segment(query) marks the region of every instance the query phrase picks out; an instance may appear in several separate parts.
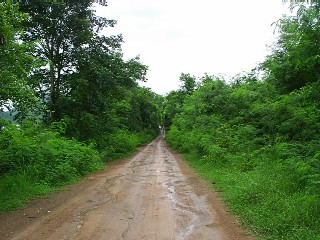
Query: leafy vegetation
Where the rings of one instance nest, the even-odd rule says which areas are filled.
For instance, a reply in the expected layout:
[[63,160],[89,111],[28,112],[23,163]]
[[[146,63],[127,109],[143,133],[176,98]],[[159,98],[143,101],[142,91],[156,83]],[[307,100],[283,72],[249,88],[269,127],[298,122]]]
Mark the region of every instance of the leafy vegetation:
[[63,137],[53,129],[44,129],[41,125],[34,122],[25,121],[22,126],[17,125],[11,122],[2,120],[2,128],[0,136],[0,155],[1,157],[0,170],[1,177],[0,188],[1,201],[0,210],[5,210],[19,206],[32,196],[54,190],[58,186],[68,183],[72,183],[80,177],[103,167],[99,153],[91,145],[87,146],[75,140],[67,139]]
[[237,76],[229,83],[220,77],[205,75],[198,80],[189,74],[180,74],[181,85],[179,90],[170,92],[164,99],[148,89],[139,86],[138,81],[144,81],[148,67],[140,62],[139,58],[124,60],[121,50],[122,36],[101,36],[101,29],[116,25],[115,21],[96,16],[91,1],[22,2],[18,4],[0,2],[0,111],[11,110],[16,121],[7,113],[0,113],[0,210],[5,211],[22,205],[30,198],[55,190],[59,186],[73,182],[91,172],[103,168],[103,163],[130,154],[135,148],[156,136],[160,120],[168,130],[166,138],[173,147],[185,153],[187,161],[218,188],[223,189],[223,195],[232,210],[241,216],[243,220],[262,239],[320,239],[320,217],[320,116],[319,5],[316,1],[310,5],[298,4],[297,16],[281,18],[278,23],[279,38],[267,59],[252,72]]
[[0,4],[0,36],[1,40],[0,49],[0,80],[1,78],[0,87],[0,105],[2,109],[7,108],[10,104],[20,111],[25,111],[35,103],[35,93],[32,88],[28,85],[28,74],[30,71],[33,64],[36,64],[35,59],[28,55],[27,50],[30,46],[26,43],[19,41],[23,30],[22,21],[26,19],[27,15],[20,12],[17,5]]
[[[186,158],[201,174],[218,188],[223,190],[223,195],[232,210],[241,216],[245,224],[252,227],[252,231],[263,239],[319,239],[320,235],[320,156],[320,114],[319,93],[320,89],[319,66],[319,4],[315,3],[310,6],[300,5],[296,17],[285,17],[278,22],[279,40],[273,47],[272,52],[257,69],[244,75],[236,76],[230,84],[221,78],[207,75],[200,79],[193,90],[186,92],[184,87],[168,95],[164,107],[164,118],[169,130],[166,136],[168,142],[175,148],[187,154]],[[259,78],[261,70],[264,74],[263,80]]]
[[[115,26],[116,21],[103,18],[96,15],[92,7],[92,1],[78,1],[19,1],[16,5],[10,1],[0,2],[0,113],[0,165],[0,212],[20,206],[32,197],[53,191],[61,185],[74,182],[79,178],[103,167],[104,162],[123,157],[134,151],[136,147],[149,141],[157,135],[160,116],[159,111],[162,97],[145,88],[139,86],[138,81],[146,81],[145,77],[148,67],[140,62],[138,56],[128,60],[123,59],[121,50],[122,36],[101,36],[101,29]],[[3,110],[10,110],[13,116],[9,114]],[[106,1],[98,1],[104,6]]]

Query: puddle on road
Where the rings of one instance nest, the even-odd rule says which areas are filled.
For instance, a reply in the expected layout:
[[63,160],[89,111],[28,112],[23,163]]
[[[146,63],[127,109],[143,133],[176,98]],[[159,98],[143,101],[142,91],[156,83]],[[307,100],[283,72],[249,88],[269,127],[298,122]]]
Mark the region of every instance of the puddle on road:
[[126,180],[134,184],[138,188],[149,191],[149,187],[157,185],[162,187],[164,191],[162,196],[149,196],[149,193],[140,193],[147,199],[156,199],[164,201],[167,199],[171,209],[175,213],[174,216],[176,229],[175,230],[176,235],[174,240],[198,239],[193,236],[201,235],[201,231],[207,226],[212,223],[212,218],[205,201],[205,197],[198,196],[195,192],[193,188],[188,182],[187,178],[183,175],[177,162],[171,153],[162,145],[160,140],[159,144],[150,145],[140,154],[135,157],[126,168],[130,169],[125,176]]
[[[172,209],[177,212],[177,224],[179,228],[178,233],[176,237],[177,240],[183,240],[188,239],[189,236],[196,231],[200,230],[201,228],[210,224],[212,219],[211,215],[205,201],[205,196],[199,196],[194,193],[194,189],[189,185],[186,177],[182,173],[180,169],[178,164],[172,155],[163,149],[162,146],[158,146],[158,155],[163,157],[156,157],[157,161],[163,161],[165,169],[157,170],[153,169],[153,173],[154,172],[164,175],[165,182],[164,180],[161,184],[166,190],[166,195],[168,199],[170,199],[172,205]],[[147,170],[152,171],[152,168]]]

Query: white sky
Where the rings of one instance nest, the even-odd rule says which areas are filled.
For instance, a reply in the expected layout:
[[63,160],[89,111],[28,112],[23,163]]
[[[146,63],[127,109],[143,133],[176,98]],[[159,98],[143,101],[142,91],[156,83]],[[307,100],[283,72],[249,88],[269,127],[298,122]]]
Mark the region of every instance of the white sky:
[[141,62],[149,66],[149,70],[147,75],[148,81],[145,85],[158,94],[164,94],[179,88],[179,77],[181,73],[189,73],[197,77],[201,77],[206,73],[213,75],[223,74],[229,77],[233,76],[244,71],[249,71],[260,63],[268,53],[267,45],[271,44],[275,39],[273,22],[277,21],[282,15],[289,13],[288,4],[284,5],[281,0],[194,0],[108,0],[108,7],[96,7],[98,15],[111,19],[117,20],[118,24],[113,28],[107,28],[105,35],[116,34],[122,34],[125,42],[122,46],[125,59],[132,58],[140,54]]

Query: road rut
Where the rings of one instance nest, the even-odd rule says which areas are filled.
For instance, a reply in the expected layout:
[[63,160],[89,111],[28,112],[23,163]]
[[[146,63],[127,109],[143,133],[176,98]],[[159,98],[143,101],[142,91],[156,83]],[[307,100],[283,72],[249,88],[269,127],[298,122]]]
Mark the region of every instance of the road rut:
[[[78,184],[71,186],[70,190],[45,199],[37,200],[27,208],[15,212],[0,215],[0,223],[3,227],[0,231],[5,238],[17,240],[24,239],[36,240],[49,239],[74,239],[85,240],[89,239],[114,240],[158,239],[163,240],[192,240],[253,239],[252,237],[244,235],[242,230],[238,227],[234,218],[230,216],[225,206],[207,183],[199,178],[185,163],[181,161],[179,155],[172,152],[167,146],[163,138],[159,137],[132,157],[109,164],[107,169],[96,173],[88,177]],[[19,225],[13,223],[19,218],[23,222]]]

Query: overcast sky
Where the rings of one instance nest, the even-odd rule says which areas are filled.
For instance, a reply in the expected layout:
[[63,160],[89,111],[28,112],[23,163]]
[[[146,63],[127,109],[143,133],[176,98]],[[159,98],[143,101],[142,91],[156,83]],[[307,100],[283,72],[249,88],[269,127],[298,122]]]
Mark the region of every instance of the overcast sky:
[[139,55],[143,63],[150,67],[147,75],[148,81],[145,86],[150,87],[155,93],[164,94],[179,88],[179,77],[181,73],[189,73],[201,78],[206,72],[210,75],[225,74],[228,78],[244,71],[249,71],[260,63],[268,53],[267,45],[271,44],[275,39],[273,22],[277,21],[283,14],[289,14],[288,4],[283,5],[282,0],[196,0],[108,0],[108,7],[97,7],[97,14],[106,18],[117,20],[118,24],[112,29],[107,29],[106,34],[122,34],[125,42],[122,46],[125,59],[132,58]]

